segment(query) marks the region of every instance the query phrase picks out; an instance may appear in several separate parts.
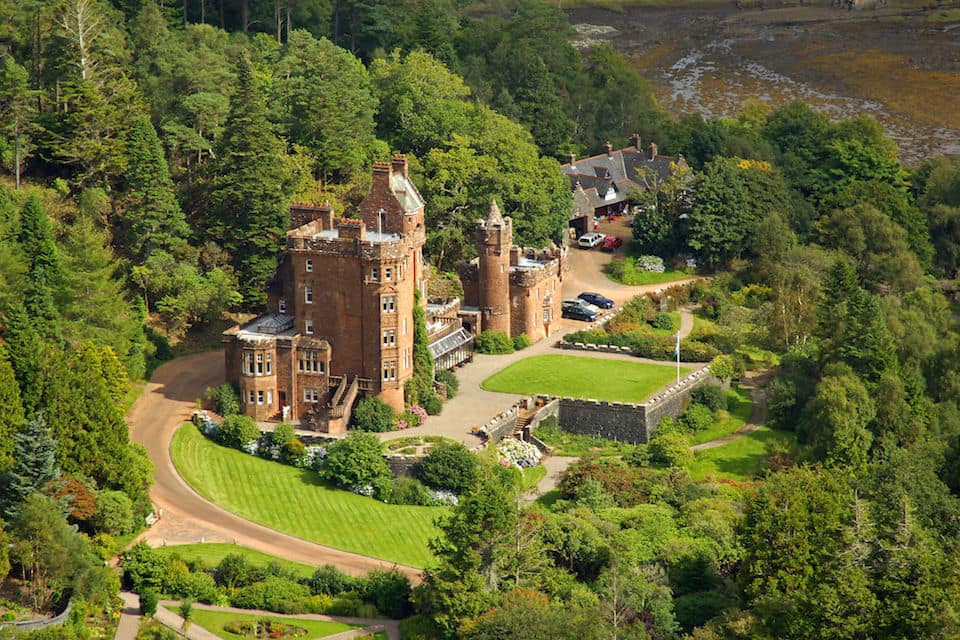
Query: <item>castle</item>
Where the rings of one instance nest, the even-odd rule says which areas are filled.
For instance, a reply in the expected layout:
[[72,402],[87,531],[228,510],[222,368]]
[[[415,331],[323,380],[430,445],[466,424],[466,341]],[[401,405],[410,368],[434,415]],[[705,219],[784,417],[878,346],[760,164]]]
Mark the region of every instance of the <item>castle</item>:
[[477,225],[476,236],[479,257],[460,266],[459,274],[464,290],[464,305],[460,311],[460,317],[478,333],[482,331],[504,332],[513,338],[525,333],[533,343],[553,334],[560,326],[562,306],[561,282],[567,266],[565,249],[553,246],[541,251],[523,249],[512,244],[512,218],[502,216],[497,203],[492,202],[488,217]]
[[291,421],[321,431],[340,434],[348,427],[354,403],[360,396],[377,397],[399,412],[404,409],[404,384],[413,376],[414,308],[418,296],[424,302],[429,348],[437,369],[449,369],[472,358],[473,331],[496,330],[515,336],[525,332],[534,341],[551,334],[560,322],[560,281],[564,267],[564,252],[554,247],[542,252],[524,251],[512,245],[512,222],[493,204],[488,217],[477,226],[480,257],[462,268],[466,305],[457,299],[426,303],[428,270],[422,254],[425,241],[424,200],[409,178],[406,157],[397,154],[390,163],[374,163],[372,188],[359,206],[357,218],[337,216],[330,206],[298,205],[291,206],[291,230],[286,233],[286,250],[273,277],[267,282],[267,314],[223,333],[226,377],[239,391],[245,414],[259,421]]

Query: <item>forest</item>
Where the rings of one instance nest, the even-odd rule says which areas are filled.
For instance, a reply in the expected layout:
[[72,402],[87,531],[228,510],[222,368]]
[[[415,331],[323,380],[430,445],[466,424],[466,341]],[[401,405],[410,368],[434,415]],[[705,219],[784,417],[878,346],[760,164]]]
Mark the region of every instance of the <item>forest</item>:
[[21,578],[34,610],[47,611],[72,592],[75,624],[63,629],[64,638],[85,637],[115,609],[118,580],[101,562],[118,553],[150,512],[151,465],[143,448],[130,442],[123,418],[143,380],[197,331],[213,327],[228,313],[258,311],[284,241],[290,202],[326,203],[348,212],[366,192],[372,163],[403,152],[427,204],[427,256],[438,272],[450,272],[474,251],[469,229],[495,198],[513,218],[518,245],[559,242],[571,207],[570,187],[559,166],[568,153],[596,153],[607,140],[624,147],[633,132],[686,159],[692,169],[637,196],[635,249],[681,264],[693,260],[712,281],[698,293],[722,339],[748,342],[770,352],[778,364],[768,388],[768,423],[795,438],[798,448],[775,455],[759,480],[694,482],[660,441],[617,459],[585,459],[567,471],[556,503],[523,505],[502,470],[483,467],[431,546],[437,561],[413,593],[410,638],[898,638],[956,638],[960,633],[960,345],[956,277],[960,270],[960,159],[941,157],[907,168],[879,124],[865,115],[834,121],[799,102],[776,107],[750,100],[736,119],[664,112],[628,60],[607,44],[576,50],[566,15],[549,2],[525,0],[479,3],[451,0],[0,0],[0,575]]

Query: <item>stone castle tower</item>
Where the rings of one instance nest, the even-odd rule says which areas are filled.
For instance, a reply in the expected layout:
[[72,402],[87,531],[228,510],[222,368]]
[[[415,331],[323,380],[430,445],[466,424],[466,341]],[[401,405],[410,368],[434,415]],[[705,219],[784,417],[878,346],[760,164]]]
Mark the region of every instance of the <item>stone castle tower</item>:
[[477,245],[479,253],[479,304],[484,330],[504,332],[510,335],[511,326],[510,309],[510,254],[512,246],[512,221],[510,217],[503,217],[495,200],[491,204],[487,219],[480,222],[477,228]]

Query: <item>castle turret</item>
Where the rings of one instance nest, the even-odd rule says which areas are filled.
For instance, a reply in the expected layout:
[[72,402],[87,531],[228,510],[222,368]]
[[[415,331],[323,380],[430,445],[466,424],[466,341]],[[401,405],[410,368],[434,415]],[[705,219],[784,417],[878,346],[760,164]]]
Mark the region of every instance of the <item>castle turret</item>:
[[491,204],[487,219],[480,221],[477,230],[477,244],[479,252],[479,266],[478,281],[479,305],[482,316],[482,330],[501,331],[510,334],[510,252],[512,245],[512,221],[510,217],[503,217],[495,200]]

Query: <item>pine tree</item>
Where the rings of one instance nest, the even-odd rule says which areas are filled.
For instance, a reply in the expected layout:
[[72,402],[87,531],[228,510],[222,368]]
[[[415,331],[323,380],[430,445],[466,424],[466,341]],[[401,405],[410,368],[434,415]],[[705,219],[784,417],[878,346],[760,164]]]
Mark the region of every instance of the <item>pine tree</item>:
[[22,304],[16,303],[11,305],[4,314],[4,324],[3,339],[7,346],[10,362],[13,367],[20,390],[21,403],[26,417],[32,417],[40,407],[46,378],[45,371],[45,348],[40,336]]
[[62,290],[63,274],[60,257],[55,241],[51,224],[36,194],[32,194],[25,203],[21,211],[18,239],[28,264],[28,282],[24,301],[27,312],[45,337],[59,337],[58,316],[55,300],[58,293]]
[[6,472],[13,463],[13,436],[23,425],[25,419],[18,386],[14,370],[10,362],[6,347],[0,344],[0,473]]
[[184,215],[175,197],[173,185],[160,141],[153,126],[148,117],[141,115],[134,124],[127,141],[128,168],[126,172],[129,205],[125,216],[129,223],[128,246],[135,259],[141,264],[155,249],[163,249],[174,255],[182,253],[189,231]]
[[56,458],[57,442],[50,434],[42,416],[32,418],[14,437],[13,446],[15,464],[5,478],[2,498],[5,514],[11,514],[18,503],[37,490],[42,490],[48,483],[57,479],[61,474]]
[[265,299],[264,284],[275,268],[277,258],[282,249],[287,223],[286,209],[291,191],[290,169],[282,143],[273,133],[267,118],[264,100],[254,78],[251,62],[244,54],[238,62],[238,86],[231,99],[229,116],[220,142],[219,157],[211,197],[214,211],[209,237],[220,243],[230,253],[247,307],[261,306]]
[[81,218],[70,227],[63,242],[63,256],[69,294],[63,308],[61,324],[64,338],[73,345],[91,340],[102,346],[111,348],[124,365],[131,377],[142,377],[145,366],[146,339],[142,330],[142,317],[127,298],[123,280],[118,278],[116,259],[109,247],[107,233],[89,219]]

